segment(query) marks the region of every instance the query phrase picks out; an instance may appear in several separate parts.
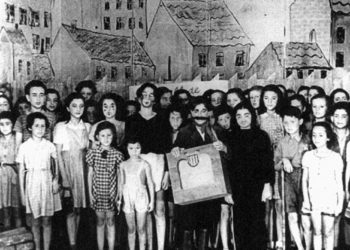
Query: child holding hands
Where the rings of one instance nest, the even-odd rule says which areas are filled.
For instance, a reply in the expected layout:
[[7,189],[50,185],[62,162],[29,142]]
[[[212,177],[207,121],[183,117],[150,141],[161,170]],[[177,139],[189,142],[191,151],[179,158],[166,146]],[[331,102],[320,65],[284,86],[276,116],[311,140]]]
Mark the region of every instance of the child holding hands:
[[313,231],[314,250],[321,250],[324,246],[324,250],[333,250],[334,242],[334,225],[335,217],[341,213],[343,206],[344,192],[342,182],[343,162],[340,154],[333,151],[333,147],[336,142],[336,138],[328,122],[316,122],[312,130],[312,141],[315,149],[305,153],[302,160],[303,172],[302,182],[303,196],[303,201],[302,212],[311,214],[311,219]]
[[[141,158],[141,145],[138,139],[129,139],[127,143],[127,151],[130,158],[126,161],[121,163],[120,169],[121,173],[121,179],[118,192],[123,199],[123,209],[126,218],[128,229],[128,234],[129,250],[135,250],[135,241],[136,237],[135,232],[135,228],[137,228],[139,244],[139,250],[144,250],[146,247],[146,217],[148,212],[152,212],[154,208],[155,197],[154,186],[152,178],[150,166],[146,161]],[[119,205],[120,201],[118,201]]]
[[92,208],[95,210],[97,218],[97,234],[98,250],[104,250],[105,230],[107,225],[107,236],[109,248],[110,250],[114,250],[115,236],[115,204],[117,200],[117,177],[120,163],[122,162],[124,158],[122,153],[121,153],[111,146],[116,137],[116,130],[114,125],[107,121],[105,121],[98,124],[95,133],[95,140],[99,142],[99,146],[88,151],[86,158],[87,164],[89,168],[88,178],[90,199],[92,202]]

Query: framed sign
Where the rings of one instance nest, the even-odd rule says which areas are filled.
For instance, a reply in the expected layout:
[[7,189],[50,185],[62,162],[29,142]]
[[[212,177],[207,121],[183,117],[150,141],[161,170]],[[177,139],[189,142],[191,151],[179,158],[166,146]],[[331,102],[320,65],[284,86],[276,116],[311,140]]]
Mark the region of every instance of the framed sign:
[[229,185],[225,177],[223,168],[219,152],[214,148],[212,144],[209,144],[184,150],[178,158],[176,158],[170,153],[167,154],[167,158],[169,166],[169,171],[175,204],[184,205],[223,197],[229,194]]

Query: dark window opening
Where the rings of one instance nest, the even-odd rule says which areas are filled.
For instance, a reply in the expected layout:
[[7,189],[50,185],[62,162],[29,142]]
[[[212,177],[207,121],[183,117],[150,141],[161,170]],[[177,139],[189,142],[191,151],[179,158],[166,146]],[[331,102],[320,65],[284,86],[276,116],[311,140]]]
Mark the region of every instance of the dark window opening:
[[36,34],[34,34],[32,35],[33,49],[35,50],[39,50],[40,44],[40,36]]
[[22,25],[27,25],[27,10],[25,9],[20,8],[20,19],[19,24]]
[[124,22],[122,18],[121,17],[117,17],[116,22],[116,30],[119,30],[124,29]]
[[117,72],[118,74],[117,67],[113,66],[112,66],[111,69],[111,79],[116,79],[117,77]]
[[139,8],[144,8],[144,0],[139,0]]
[[224,54],[223,52],[220,52],[216,53],[216,66],[224,66]]
[[122,0],[117,0],[116,3],[116,9],[121,9],[122,4]]
[[105,10],[109,10],[110,9],[110,5],[109,2],[105,2]]
[[147,72],[146,68],[142,67],[142,77],[147,77]]
[[131,67],[130,66],[126,66],[125,69],[125,78],[127,79],[131,79],[132,72],[131,71]]
[[23,62],[21,59],[18,61],[18,71],[19,73],[22,72]]
[[49,27],[50,19],[50,13],[46,12],[44,12],[44,27]]
[[135,18],[129,18],[129,24],[128,22],[129,29],[135,29]]
[[49,37],[46,37],[45,40],[45,49],[46,51],[50,50],[51,46],[50,42],[51,44],[51,42]]
[[110,17],[104,17],[104,30],[110,30]]
[[239,72],[237,75],[238,79],[244,79],[244,73],[243,72]]
[[205,53],[199,53],[198,56],[199,63],[199,67],[206,67],[207,63],[207,58]]
[[287,78],[293,74],[293,70],[291,69],[286,69],[286,76]]
[[139,28],[142,29],[143,29],[143,22],[142,17],[140,17],[139,22]]
[[303,70],[299,70],[301,69],[297,70],[297,75],[298,79],[303,79]]
[[339,43],[344,43],[345,39],[345,29],[342,27],[338,27],[336,30],[336,42]]
[[308,72],[308,76],[309,76],[315,71],[313,69],[309,69]]
[[127,9],[129,10],[133,9],[133,0],[127,0]]
[[336,52],[336,67],[344,67],[344,53],[342,52]]
[[325,70],[321,70],[321,79],[325,79],[327,76],[327,71]]
[[31,63],[29,62],[27,62],[27,75],[30,76],[31,74]]
[[102,66],[96,66],[96,79],[101,79],[103,74],[103,70]]
[[39,12],[37,11],[32,11],[31,14],[31,26],[34,27],[39,27],[40,25],[40,19]]
[[6,4],[6,21],[9,22],[13,23],[15,20],[15,7],[14,5]]
[[241,51],[237,53],[236,58],[235,66],[244,66],[245,62],[244,61],[244,53],[245,52]]

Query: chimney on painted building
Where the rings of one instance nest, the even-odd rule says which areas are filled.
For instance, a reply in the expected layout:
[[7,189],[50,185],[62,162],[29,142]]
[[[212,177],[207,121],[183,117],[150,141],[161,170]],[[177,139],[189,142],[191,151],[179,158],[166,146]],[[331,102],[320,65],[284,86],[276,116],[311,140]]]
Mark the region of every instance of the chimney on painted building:
[[313,28],[310,32],[309,37],[309,42],[312,43],[317,43],[316,34],[315,28],[314,30]]

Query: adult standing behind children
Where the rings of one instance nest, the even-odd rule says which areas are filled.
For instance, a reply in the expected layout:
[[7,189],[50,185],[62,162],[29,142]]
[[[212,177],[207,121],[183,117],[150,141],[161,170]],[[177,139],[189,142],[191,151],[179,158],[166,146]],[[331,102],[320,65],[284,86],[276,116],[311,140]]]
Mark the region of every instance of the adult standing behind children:
[[[165,135],[163,123],[163,118],[153,110],[156,98],[157,88],[152,83],[145,83],[139,87],[136,93],[139,102],[141,106],[140,111],[130,117],[126,122],[125,136],[126,140],[133,137],[139,138],[142,148],[142,154],[154,153],[162,156],[165,152],[165,148],[164,144]],[[164,249],[166,222],[165,215],[165,211],[164,190],[165,185],[167,188],[167,183],[163,182],[164,176],[160,172],[164,173],[164,166],[156,166],[151,163],[152,177],[155,183],[156,203],[154,212],[156,224],[158,249],[160,250]],[[149,248],[152,249],[152,224],[149,216],[147,227],[147,241]]]

